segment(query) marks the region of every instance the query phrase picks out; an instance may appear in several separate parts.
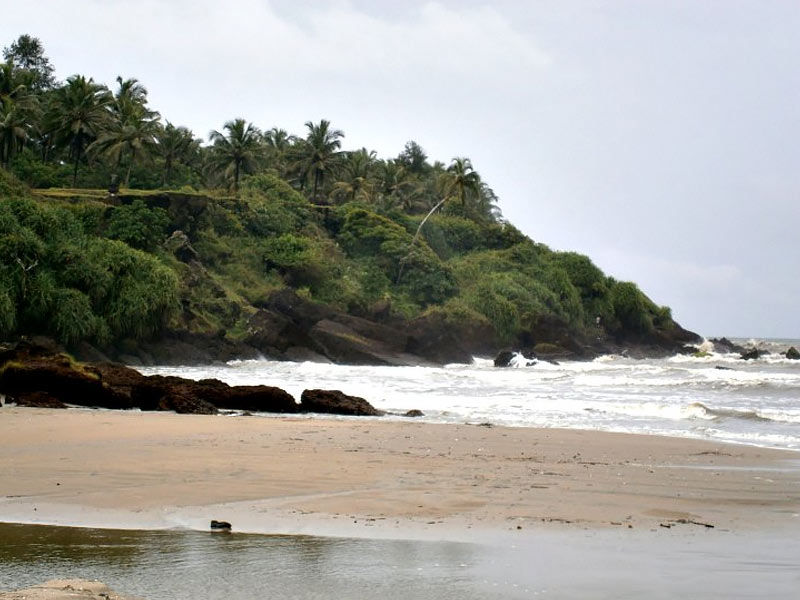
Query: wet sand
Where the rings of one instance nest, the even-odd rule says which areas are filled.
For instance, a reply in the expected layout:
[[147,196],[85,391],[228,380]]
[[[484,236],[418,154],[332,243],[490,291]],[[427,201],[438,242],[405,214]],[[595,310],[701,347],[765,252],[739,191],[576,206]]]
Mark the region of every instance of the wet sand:
[[547,527],[647,529],[679,531],[700,530],[760,531],[800,526],[800,453],[663,437],[566,430],[428,424],[414,421],[354,420],[206,416],[81,410],[64,411],[5,407],[0,410],[0,521],[128,528],[208,527],[209,519],[229,520],[237,531],[392,538],[468,539],[478,531],[493,532]]

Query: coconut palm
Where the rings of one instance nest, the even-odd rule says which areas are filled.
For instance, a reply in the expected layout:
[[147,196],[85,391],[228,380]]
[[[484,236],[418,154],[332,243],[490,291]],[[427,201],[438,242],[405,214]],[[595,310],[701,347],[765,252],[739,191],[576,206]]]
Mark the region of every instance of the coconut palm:
[[105,86],[95,83],[92,78],[87,79],[79,74],[68,78],[66,84],[54,91],[47,119],[47,130],[54,132],[56,146],[66,147],[74,164],[73,175],[73,186],[76,185],[79,162],[84,158],[86,148],[113,123],[110,108],[114,98]]
[[277,170],[281,177],[285,177],[288,170],[288,164],[287,159],[292,146],[298,141],[294,135],[290,135],[286,130],[275,127],[264,133],[264,141],[267,147],[268,153],[269,164]]
[[30,124],[26,118],[24,112],[18,108],[17,103],[10,99],[8,100],[0,100],[0,165],[7,167],[9,162],[16,152],[20,150],[28,138]]
[[407,212],[412,212],[414,208],[422,187],[419,180],[418,181],[400,160],[389,160],[380,162],[377,169],[377,176],[380,195],[384,209],[399,205]]
[[215,130],[210,133],[209,138],[213,144],[210,154],[210,167],[213,172],[221,173],[227,178],[232,178],[234,191],[238,191],[239,180],[242,173],[252,172],[258,165],[264,157],[264,146],[260,130],[252,124],[248,124],[244,119],[238,118],[232,121],[228,121],[224,126],[225,134]]
[[150,159],[157,149],[156,136],[160,128],[157,112],[151,111],[147,108],[147,89],[135,79],[124,80],[118,75],[117,80],[119,87],[110,106],[113,119],[112,124],[87,148],[87,152],[112,160],[118,172],[124,162],[128,163],[123,185],[129,187],[131,170],[134,163],[142,162]]
[[474,203],[480,194],[481,186],[480,176],[473,168],[470,159],[461,157],[456,157],[441,178],[442,193],[443,201],[450,199],[457,199],[461,207],[462,214],[467,215],[471,208],[467,203]]
[[188,128],[182,126],[176,127],[167,120],[166,127],[160,128],[156,135],[157,147],[156,152],[164,161],[163,185],[168,187],[174,163],[188,163],[194,158],[200,145],[200,140],[196,139]]
[[36,97],[29,92],[20,75],[10,60],[5,63],[0,63],[0,164],[7,166],[14,154],[20,149],[27,140],[38,116],[38,102]]
[[317,125],[310,121],[304,123],[309,132],[306,138],[296,146],[296,159],[295,164],[299,172],[301,190],[309,179],[312,181],[312,199],[316,201],[318,197],[318,193],[325,181],[340,165],[342,156],[340,149],[344,134],[341,130],[331,129],[329,121],[323,119]]
[[374,185],[371,179],[373,168],[376,162],[376,152],[363,148],[354,152],[348,152],[342,166],[339,180],[334,184],[331,194],[332,199],[343,199],[347,201],[371,201],[374,190]]

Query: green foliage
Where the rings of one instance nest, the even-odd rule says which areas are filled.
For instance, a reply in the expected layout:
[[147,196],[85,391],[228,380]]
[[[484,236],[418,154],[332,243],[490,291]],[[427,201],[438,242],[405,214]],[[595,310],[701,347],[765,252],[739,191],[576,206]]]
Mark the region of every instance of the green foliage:
[[259,236],[268,236],[296,232],[303,228],[309,219],[310,213],[308,203],[303,197],[284,181],[274,175],[262,174],[247,179],[243,182],[241,197],[245,205],[241,212],[243,221],[248,231]]
[[639,289],[633,282],[617,282],[611,287],[610,294],[614,316],[623,329],[638,334],[650,333],[653,329],[653,324],[650,310],[655,308],[652,303]]
[[25,187],[17,178],[8,171],[1,167],[0,168],[0,200],[23,196],[25,192]]
[[165,210],[157,207],[149,208],[141,198],[136,198],[131,204],[115,207],[110,217],[106,233],[109,238],[120,240],[135,248],[147,251],[151,251],[163,241],[166,229],[169,224],[169,219]]
[[422,305],[442,302],[455,293],[455,285],[450,271],[437,257],[426,243],[420,241],[412,246],[412,237],[404,228],[387,218],[362,208],[345,205],[338,211],[343,215],[341,229],[337,238],[341,246],[349,256],[356,258],[372,257],[375,263],[391,281],[398,281],[403,291],[414,301]]
[[69,210],[20,198],[0,202],[0,304],[4,316],[0,320],[0,330],[7,334],[17,330],[49,334],[69,345],[85,339],[101,341],[129,336],[140,337],[157,330],[169,314],[177,308],[177,281],[174,275],[154,257],[133,249],[122,242],[87,236],[80,221]]

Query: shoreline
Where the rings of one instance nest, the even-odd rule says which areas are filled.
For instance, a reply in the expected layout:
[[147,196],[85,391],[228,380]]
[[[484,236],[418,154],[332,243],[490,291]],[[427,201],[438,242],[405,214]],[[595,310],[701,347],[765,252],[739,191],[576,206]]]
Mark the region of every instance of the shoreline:
[[210,519],[231,521],[235,532],[394,539],[469,540],[476,535],[558,528],[694,531],[711,529],[738,532],[800,527],[800,461],[797,452],[683,438],[590,431],[367,420],[277,417],[270,419],[154,413],[39,409],[4,407],[0,412],[5,431],[0,446],[0,522],[125,529],[207,529]]

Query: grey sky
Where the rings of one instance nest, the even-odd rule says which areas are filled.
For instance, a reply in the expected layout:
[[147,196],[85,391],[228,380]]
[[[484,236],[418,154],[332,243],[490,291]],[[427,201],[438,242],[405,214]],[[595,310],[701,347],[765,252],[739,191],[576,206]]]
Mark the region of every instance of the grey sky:
[[611,276],[634,281],[659,304],[671,305],[675,317],[685,326],[706,335],[800,337],[800,249],[800,2],[775,0],[566,2],[443,0],[438,2],[243,0],[108,0],[36,1],[0,0],[0,45],[5,46],[23,32],[40,37],[61,79],[78,72],[112,85],[116,76],[137,77],[149,88],[151,105],[174,123],[190,126],[201,137],[239,115],[265,128],[277,126],[302,134],[304,121],[326,118],[346,133],[345,148],[369,147],[383,156],[395,156],[410,138],[420,143],[434,160],[466,155],[500,197],[504,215],[527,234],[555,249],[584,252]]

